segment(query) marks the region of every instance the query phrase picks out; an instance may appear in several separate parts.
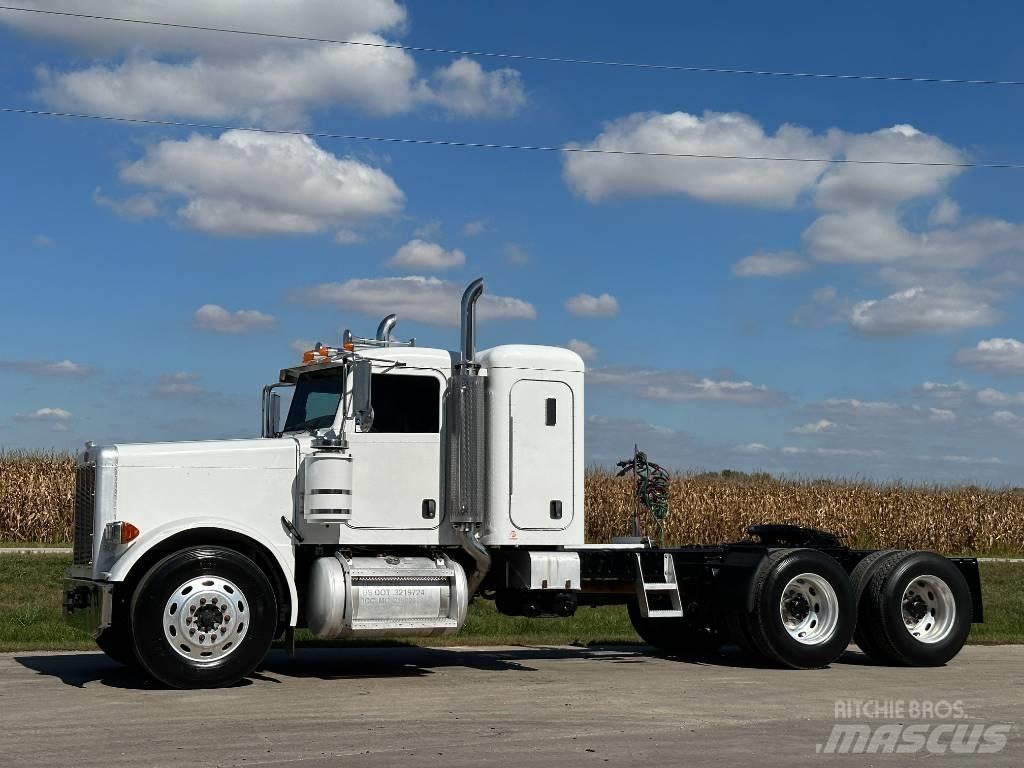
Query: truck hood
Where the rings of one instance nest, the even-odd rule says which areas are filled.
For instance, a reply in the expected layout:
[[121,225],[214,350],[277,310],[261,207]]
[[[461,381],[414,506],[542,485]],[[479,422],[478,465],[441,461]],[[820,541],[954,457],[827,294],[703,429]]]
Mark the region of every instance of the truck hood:
[[121,469],[137,468],[188,469],[296,469],[298,460],[298,443],[292,438],[274,439],[248,439],[126,444],[116,444],[117,466]]

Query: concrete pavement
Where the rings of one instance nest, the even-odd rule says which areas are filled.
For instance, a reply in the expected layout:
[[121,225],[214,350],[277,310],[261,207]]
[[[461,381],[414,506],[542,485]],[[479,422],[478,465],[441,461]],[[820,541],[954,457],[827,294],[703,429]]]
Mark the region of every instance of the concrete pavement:
[[[645,647],[602,648],[350,648],[301,650],[294,660],[275,650],[257,674],[232,689],[201,691],[160,690],[140,676],[95,653],[0,653],[0,764],[15,766],[291,766],[552,766],[737,766],[756,762],[758,767],[835,764],[902,766],[927,761],[944,766],[1021,765],[1024,760],[1024,736],[1017,727],[1024,716],[1024,646],[968,647],[948,668],[896,669],[870,665],[860,653],[850,652],[830,669],[801,672],[749,667],[736,655],[680,660],[648,655]],[[823,755],[835,723],[918,724],[928,730],[948,723],[987,727],[1002,724],[1007,746],[994,754],[955,754],[949,751],[950,729],[934,741],[946,754],[922,751],[901,754]],[[896,717],[836,717],[837,700],[891,708]],[[960,701],[961,718],[916,719],[910,709],[925,702],[937,708]]]

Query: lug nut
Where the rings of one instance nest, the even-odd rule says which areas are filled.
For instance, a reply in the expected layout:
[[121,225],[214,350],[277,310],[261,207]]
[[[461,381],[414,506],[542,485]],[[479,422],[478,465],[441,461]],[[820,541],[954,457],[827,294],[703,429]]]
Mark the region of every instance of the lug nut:
[[188,633],[191,636],[195,634],[195,628],[190,628]]
[[196,611],[196,607],[195,605],[191,605],[189,608],[190,613],[194,613]]
[[229,622],[231,617],[230,616],[230,615],[226,613],[224,614],[223,615],[223,619],[225,622]]
[[200,634],[198,637],[198,639],[201,643],[202,642],[205,640],[205,636],[204,634]]
[[206,598],[200,598],[200,605],[205,605],[206,603]]
[[185,618],[185,624],[190,624],[192,620],[192,618],[193,617],[189,616]]

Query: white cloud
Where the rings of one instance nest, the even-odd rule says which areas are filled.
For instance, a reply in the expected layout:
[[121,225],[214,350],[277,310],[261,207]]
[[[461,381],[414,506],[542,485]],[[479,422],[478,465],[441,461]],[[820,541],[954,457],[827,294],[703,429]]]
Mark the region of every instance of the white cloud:
[[509,263],[518,266],[522,266],[528,263],[530,259],[529,254],[523,246],[515,242],[506,242],[503,246],[502,251],[503,257]]
[[619,311],[618,301],[615,297],[607,293],[596,296],[586,293],[582,293],[568,299],[565,303],[566,308],[571,314],[586,317],[615,317]]
[[462,227],[462,234],[467,237],[475,237],[480,235],[487,231],[488,226],[486,221],[481,219],[470,221]]
[[28,421],[41,422],[49,424],[52,431],[63,432],[69,430],[69,424],[73,417],[72,413],[65,409],[54,407],[45,407],[32,412],[24,414],[19,414],[16,418],[20,420]]
[[1024,392],[1020,393],[1007,393],[991,388],[985,388],[980,390],[976,394],[977,400],[980,404],[990,406],[1001,406],[1024,405]]
[[959,364],[971,367],[981,371],[999,374],[1024,374],[1024,342],[1011,338],[992,338],[985,340],[979,341],[974,348],[965,348],[958,351],[954,359]]
[[404,194],[386,173],[352,158],[338,158],[323,150],[306,136],[274,136],[231,129],[215,140],[195,134],[186,140],[167,140],[149,148],[144,158],[123,168],[120,175],[125,182],[151,187],[185,198],[185,204],[177,213],[189,227],[216,234],[255,235],[278,233],[315,233],[347,222],[396,213],[403,204]]
[[757,442],[745,444],[735,446],[733,450],[739,453],[754,454],[766,452],[770,450],[766,445]]
[[[498,117],[517,112],[527,100],[519,72],[509,68],[487,71],[474,61],[462,57],[424,79],[409,52],[389,47],[384,33],[402,31],[406,21],[406,9],[391,0],[357,0],[340,4],[329,0],[293,0],[289,2],[228,0],[215,3],[186,0],[175,4],[176,19],[207,26],[233,27],[244,16],[246,28],[348,40],[367,45],[345,45],[183,31],[134,26],[127,35],[124,26],[27,14],[2,14],[0,21],[26,32],[47,35],[86,49],[94,63],[80,69],[64,71],[39,68],[40,96],[60,108],[136,117],[172,117],[222,121],[234,119],[277,127],[292,127],[307,122],[312,110],[339,105],[353,107],[380,116],[407,112],[421,105],[438,107],[456,116]],[[123,4],[125,11],[143,18],[167,19],[167,7],[156,0],[134,0]],[[100,0],[70,0],[61,9],[108,15],[112,9]]]
[[821,326],[846,319],[849,309],[848,301],[840,297],[836,288],[832,286],[825,286],[814,291],[811,300],[796,310],[791,318],[791,322],[796,325]]
[[[831,165],[820,179],[816,192],[816,204],[823,209],[841,209],[883,206],[890,207],[915,198],[937,194],[953,177],[963,172],[963,168],[932,166],[891,166],[876,164],[844,164]],[[909,125],[897,125],[867,134],[841,134],[842,155],[845,159],[858,160],[897,159],[902,161],[958,163],[966,159],[960,151],[935,137],[924,133]]]
[[929,412],[931,420],[937,422],[951,422],[956,420],[956,414],[953,410],[930,407]]
[[104,195],[101,188],[97,187],[94,191],[92,197],[96,204],[114,211],[117,215],[126,218],[146,218],[154,216],[158,213],[155,197],[148,194],[133,196],[121,199],[115,199]]
[[955,201],[947,197],[943,197],[931,210],[928,217],[928,222],[933,226],[942,226],[954,224],[960,217],[960,207]]
[[687,402],[704,401],[749,405],[770,405],[784,402],[787,398],[784,393],[748,381],[716,380],[681,371],[629,368],[600,368],[588,370],[587,381],[590,385],[607,387],[625,394],[658,401],[683,403]]
[[897,213],[873,208],[861,208],[825,214],[812,223],[803,234],[804,243],[810,255],[819,261],[828,263],[881,264],[901,262],[931,269],[940,268],[962,269],[978,266],[994,255],[1024,253],[1024,227],[1001,220],[991,219],[974,220],[956,228],[935,228],[921,232],[912,232],[901,222]]
[[244,310],[230,311],[221,306],[213,304],[208,304],[200,307],[194,314],[194,326],[198,329],[220,333],[235,334],[272,327],[276,322],[274,317],[256,310]]
[[[572,190],[592,203],[615,197],[680,194],[711,202],[746,204],[773,207],[792,206],[801,193],[812,188],[823,171],[822,164],[645,157],[580,153],[567,153],[564,159],[564,176]],[[828,156],[832,154],[830,140],[798,126],[782,125],[774,135],[768,135],[756,120],[741,113],[718,113],[709,111],[700,116],[684,113],[636,113],[608,123],[593,141],[569,146],[599,149],[672,153],[759,156]]]
[[991,422],[999,426],[1018,427],[1024,424],[1024,419],[1010,411],[1000,410],[992,413],[990,417]]
[[941,460],[948,462],[960,464],[1002,464],[1001,458],[993,457],[987,457],[983,458],[958,455],[944,455]]
[[[190,24],[219,27],[239,27],[239,18],[245,19],[247,29],[271,32],[287,31],[295,35],[344,38],[375,31],[401,31],[407,20],[406,9],[395,0],[347,0],[344,4],[331,0],[218,0],[176,0],[171,7],[161,0],[121,0],[114,9],[109,0],[62,0],[60,9],[79,13],[122,16],[173,22],[187,19]],[[47,16],[30,13],[4,13],[0,22],[22,31],[71,43],[97,55],[110,55],[130,47],[180,55],[184,52],[195,51],[209,55],[236,56],[267,48],[270,41],[239,36],[179,30],[172,33],[156,27],[133,25],[128,36],[124,24],[85,22],[76,18]],[[54,3],[45,0],[26,0],[18,4],[24,7],[51,9]]]
[[884,451],[877,449],[838,448],[816,448],[815,453],[822,456],[848,456],[865,457],[880,456],[884,455]]
[[55,243],[53,239],[45,235],[37,234],[32,238],[35,245],[46,248],[52,247]]
[[585,341],[574,338],[568,341],[566,346],[571,350],[576,353],[585,361],[591,361],[597,358],[598,354],[597,348]]
[[509,67],[486,72],[476,61],[463,56],[433,73],[429,86],[432,100],[456,116],[499,117],[515,114],[526,103],[527,97],[520,73]]
[[805,453],[805,449],[797,447],[790,446],[786,446],[781,449],[782,453],[786,455],[799,455]]
[[419,239],[413,239],[400,247],[395,254],[388,262],[389,266],[399,268],[421,269],[432,271],[451,269],[465,264],[465,254],[459,249],[445,250],[441,245]]
[[[342,310],[378,317],[395,311],[401,317],[435,326],[458,326],[460,322],[459,309],[463,287],[461,284],[423,276],[408,276],[374,279],[352,279],[342,283],[326,283],[313,286],[296,293],[294,299],[311,304],[330,304]],[[484,293],[478,305],[477,311],[479,320],[514,319],[535,319],[536,311],[532,305],[521,299]]]
[[856,332],[870,336],[895,336],[923,332],[948,332],[967,328],[990,325],[998,321],[999,313],[984,299],[970,293],[953,288],[944,291],[918,286],[879,299],[857,302],[851,310],[850,325]]
[[794,251],[769,252],[759,251],[733,264],[731,268],[733,274],[740,277],[779,277],[800,272],[808,268],[806,262]]
[[59,361],[19,360],[0,360],[0,370],[6,369],[34,375],[52,377],[64,377],[75,378],[88,376],[96,371],[92,368],[67,359]]
[[442,222],[436,219],[425,222],[414,229],[413,233],[414,237],[420,239],[433,240],[439,238],[442,230]]
[[334,240],[338,245],[352,245],[364,242],[365,237],[358,232],[348,228],[341,228],[335,233]]
[[207,394],[206,390],[198,384],[199,374],[184,372],[177,373],[161,375],[158,379],[157,384],[152,394],[160,398],[188,398]]
[[303,339],[297,339],[289,342],[289,348],[293,351],[299,354],[302,354],[307,351],[313,349],[315,342]]
[[855,415],[892,413],[900,408],[896,404],[882,401],[863,401],[856,399],[829,398],[821,404],[825,409],[831,412]]
[[821,419],[814,422],[810,422],[794,428],[790,430],[790,434],[799,435],[815,435],[834,430],[836,426],[834,422],[826,419]]

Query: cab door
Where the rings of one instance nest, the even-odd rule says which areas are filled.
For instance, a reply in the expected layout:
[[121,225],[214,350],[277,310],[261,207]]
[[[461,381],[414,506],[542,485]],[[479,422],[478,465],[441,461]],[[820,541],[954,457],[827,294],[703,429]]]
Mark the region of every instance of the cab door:
[[574,455],[573,416],[573,392],[565,382],[533,380],[520,380],[513,385],[509,393],[510,437],[510,482],[509,505],[510,517],[516,528],[558,530],[568,527],[574,515],[573,478]]
[[353,461],[353,511],[347,525],[354,528],[411,530],[437,528],[440,519],[441,455],[441,398],[446,379],[439,370],[402,368],[372,375],[371,402],[375,414],[370,431],[349,433]]

